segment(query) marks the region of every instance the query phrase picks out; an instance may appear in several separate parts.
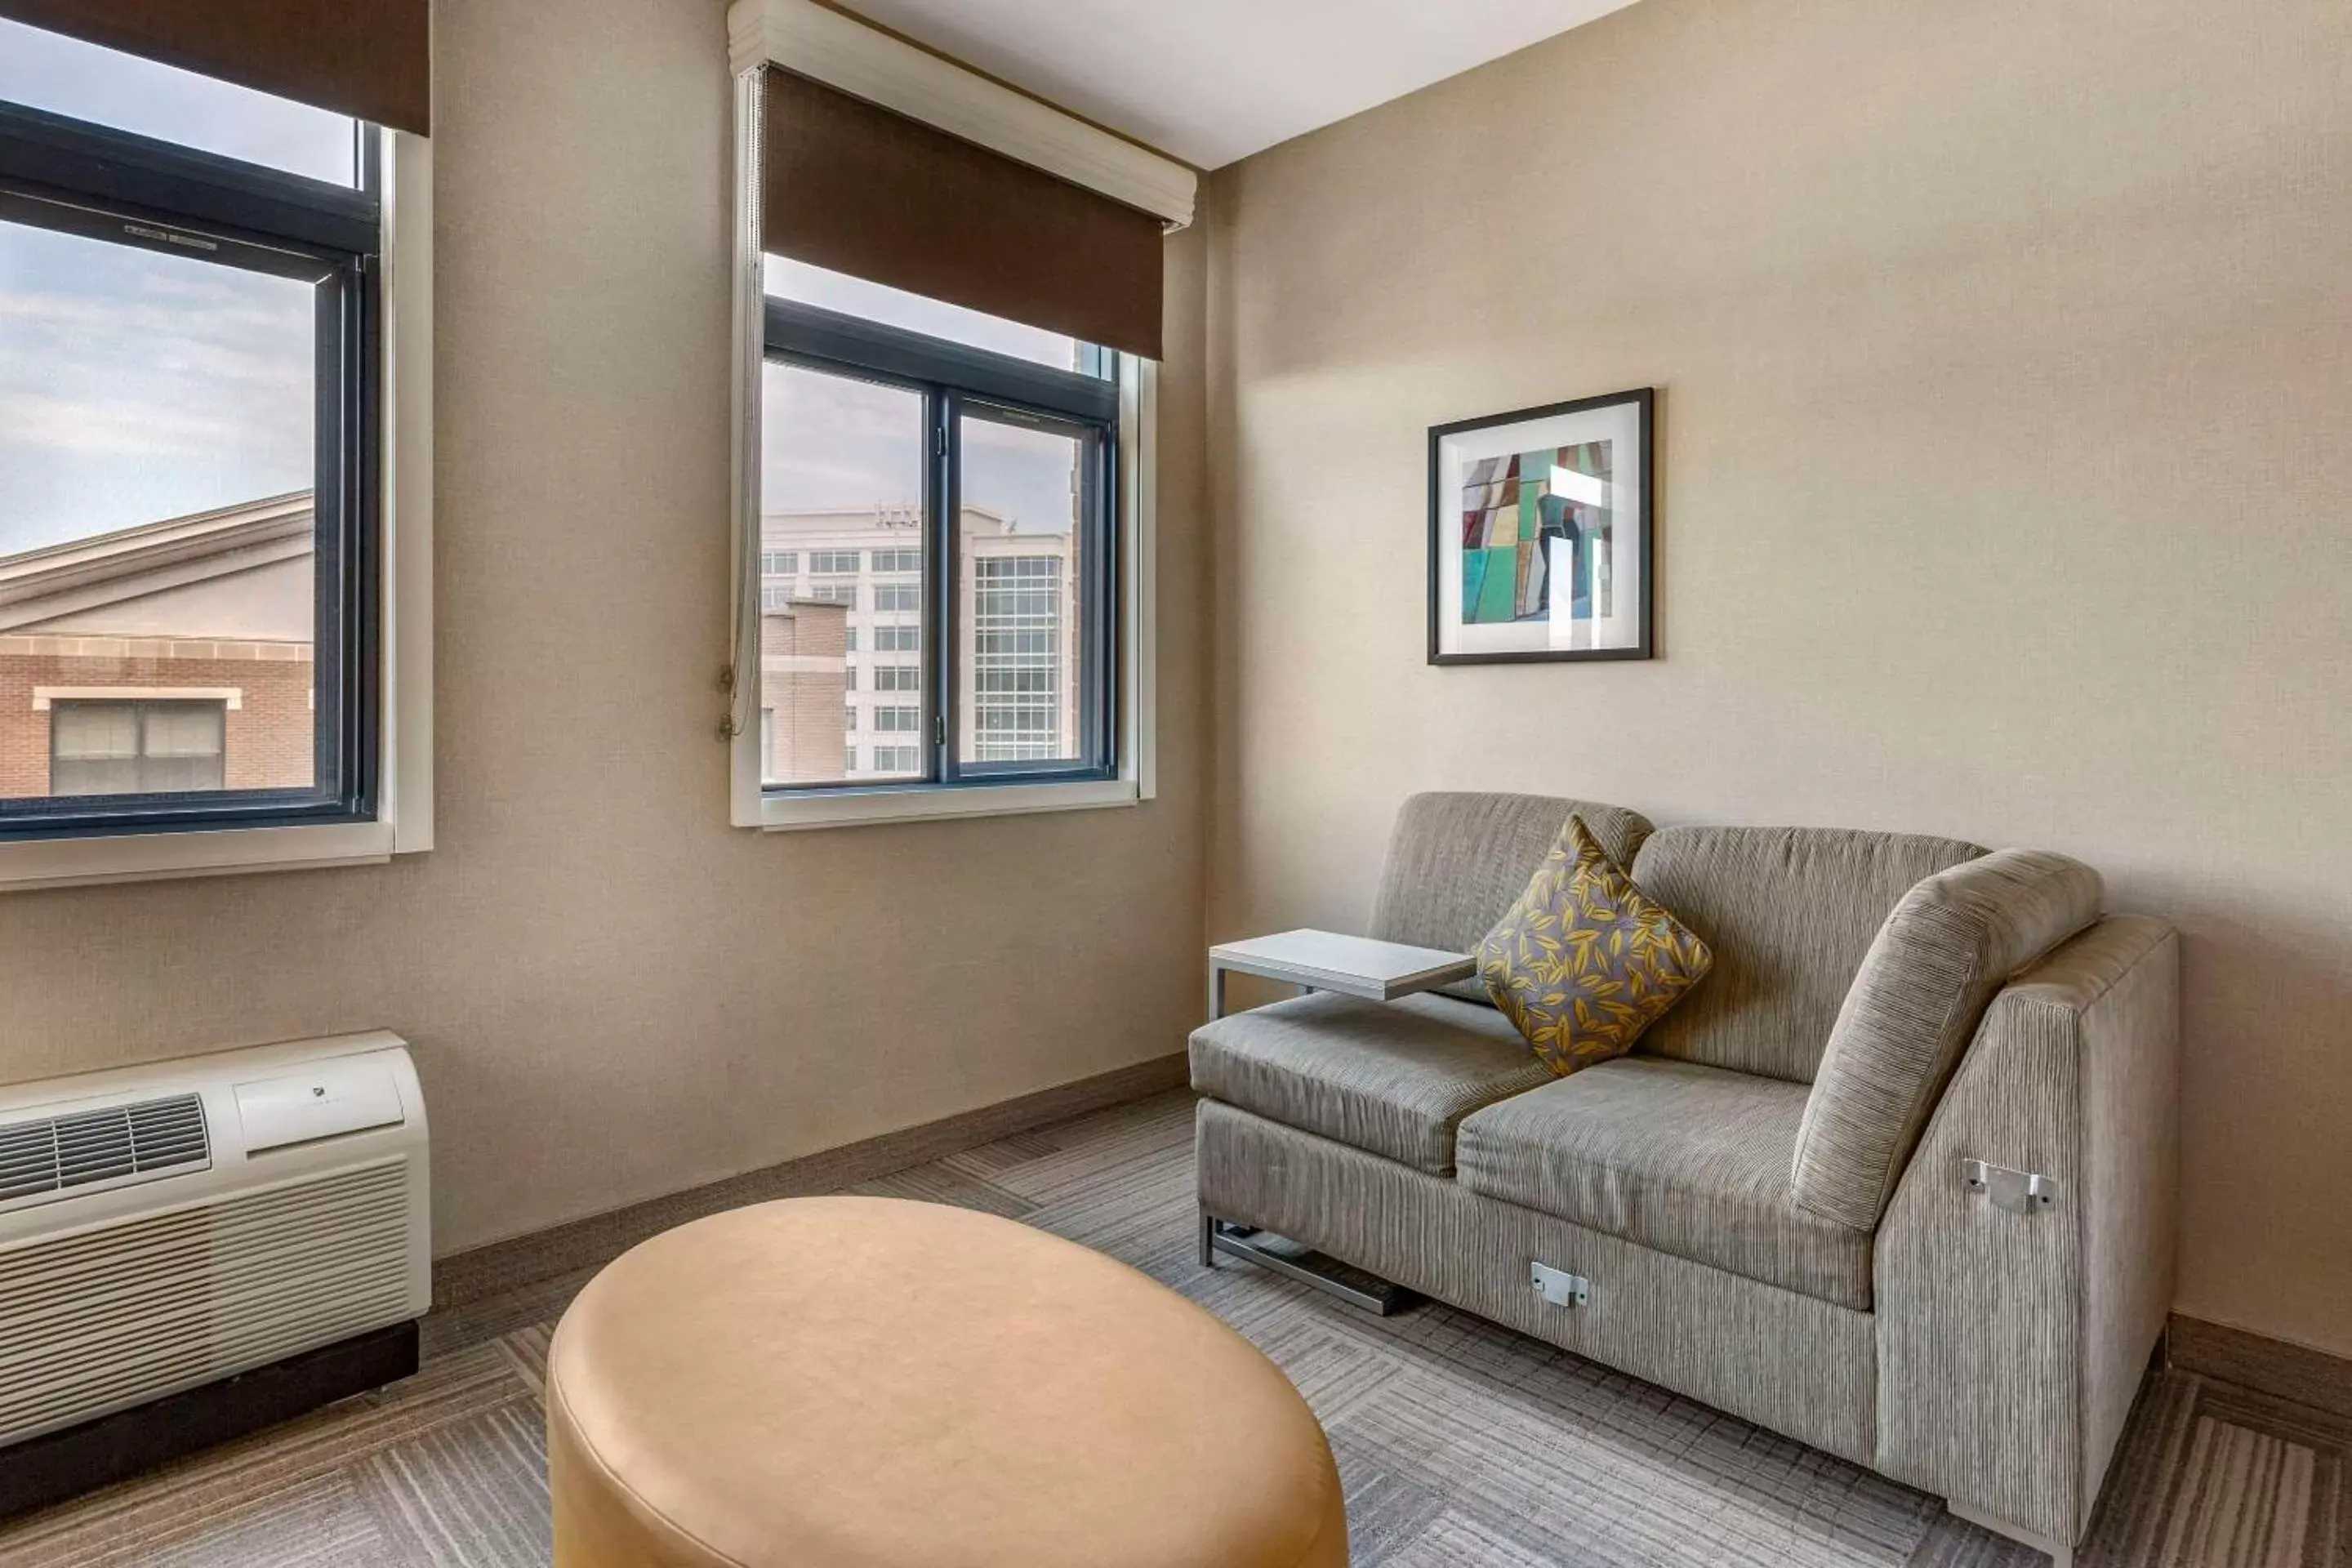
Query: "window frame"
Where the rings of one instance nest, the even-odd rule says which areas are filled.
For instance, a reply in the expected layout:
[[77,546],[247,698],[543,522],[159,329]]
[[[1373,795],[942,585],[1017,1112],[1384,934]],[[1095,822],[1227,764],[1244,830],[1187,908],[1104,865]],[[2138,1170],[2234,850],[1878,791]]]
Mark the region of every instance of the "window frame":
[[[386,863],[394,856],[429,851],[435,845],[433,593],[433,304],[434,156],[429,138],[382,129],[366,147],[359,188],[325,187],[377,198],[377,373],[371,407],[376,480],[376,637],[373,655],[354,667],[377,684],[373,727],[374,810],[366,819],[148,824],[129,831],[0,837],[0,892]],[[237,205],[284,196],[287,184],[313,195],[318,182],[9,102],[5,106],[16,150],[35,142],[34,157],[79,160],[86,170],[95,152],[141,190],[174,181],[183,199],[231,208],[223,217],[269,216]],[[225,182],[210,178],[224,167],[236,174]]]
[[0,102],[0,218],[100,243],[175,256],[199,251],[205,263],[316,283],[320,297],[314,331],[313,600],[313,783],[310,787],[0,799],[0,842],[373,821],[378,806],[380,566],[383,214],[379,183],[380,132],[360,127],[361,184],[346,188],[13,103]]
[[[1121,357],[1089,348],[1090,364],[1107,374],[1066,371],[793,300],[761,296],[761,361],[911,391],[922,397],[925,435],[924,621],[918,658],[922,671],[921,717],[912,742],[928,757],[923,777],[790,784],[760,781],[762,802],[1116,783],[1121,779],[1123,694],[1119,682],[1124,515]],[[961,759],[961,479],[962,433],[966,418],[985,418],[1076,436],[1086,443],[1076,552],[1078,668],[1080,685],[1074,759],[968,763]]]

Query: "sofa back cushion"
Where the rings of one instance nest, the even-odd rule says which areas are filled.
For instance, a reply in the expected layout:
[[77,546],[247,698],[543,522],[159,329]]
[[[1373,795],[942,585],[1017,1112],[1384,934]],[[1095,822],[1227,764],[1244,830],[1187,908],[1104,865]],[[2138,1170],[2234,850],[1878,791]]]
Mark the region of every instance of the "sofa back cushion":
[[2097,920],[2104,888],[2097,871],[2063,855],[2005,849],[1958,866],[1923,880],[1902,899],[1875,937],[1839,1013],[1800,1129],[1792,1175],[1792,1198],[1806,1212],[1860,1231],[1874,1231],[1922,1129],[1992,998],[2008,978]]
[[1635,882],[1706,942],[1716,959],[1711,974],[1642,1037],[1636,1051],[1799,1082],[1813,1081],[1842,1004],[1876,934],[1898,901],[1921,879],[1986,853],[1979,846],[1929,837],[1812,828],[1669,827],[1648,836],[1632,867]]
[[[1398,816],[1374,903],[1369,934],[1377,939],[1469,953],[1525,890],[1572,815],[1580,817],[1601,847],[1618,866],[1630,868],[1652,825],[1639,814],[1618,806],[1569,798],[1489,793],[1422,793],[1407,798]],[[1489,1002],[1482,983],[1475,978],[1441,989],[1467,1000]]]

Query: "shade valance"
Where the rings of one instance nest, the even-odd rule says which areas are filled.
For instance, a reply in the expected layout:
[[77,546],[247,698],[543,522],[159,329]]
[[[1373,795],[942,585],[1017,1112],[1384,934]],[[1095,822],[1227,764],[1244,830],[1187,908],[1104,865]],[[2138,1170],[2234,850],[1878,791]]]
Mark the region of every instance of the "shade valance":
[[797,74],[771,66],[767,72],[762,143],[763,247],[779,255],[1147,357],[1160,357],[1164,226],[1162,219],[1063,178]]
[[424,135],[430,134],[431,63],[430,0],[0,0],[0,16],[392,128]]

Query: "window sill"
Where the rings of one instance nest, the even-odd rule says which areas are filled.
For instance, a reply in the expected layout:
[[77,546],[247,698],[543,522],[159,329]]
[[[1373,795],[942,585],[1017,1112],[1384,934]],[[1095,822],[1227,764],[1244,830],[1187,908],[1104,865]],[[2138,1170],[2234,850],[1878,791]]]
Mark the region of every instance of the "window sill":
[[0,842],[0,893],[46,889],[385,863],[395,851],[395,829],[389,822],[374,822]]
[[1123,806],[1137,804],[1140,794],[1135,779],[1123,778],[1053,784],[1015,784],[921,790],[850,792],[819,795],[763,794],[759,826],[763,831],[788,831],[892,822],[961,818]]

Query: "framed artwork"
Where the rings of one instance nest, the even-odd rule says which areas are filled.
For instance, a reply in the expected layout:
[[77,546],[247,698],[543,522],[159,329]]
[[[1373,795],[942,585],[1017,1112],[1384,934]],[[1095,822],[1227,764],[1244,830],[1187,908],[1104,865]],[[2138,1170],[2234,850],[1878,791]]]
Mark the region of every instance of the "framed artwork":
[[1637,659],[1652,658],[1653,550],[1652,420],[1654,389],[1642,389],[1434,426],[1430,431],[1429,661],[1433,664],[1590,659]]

